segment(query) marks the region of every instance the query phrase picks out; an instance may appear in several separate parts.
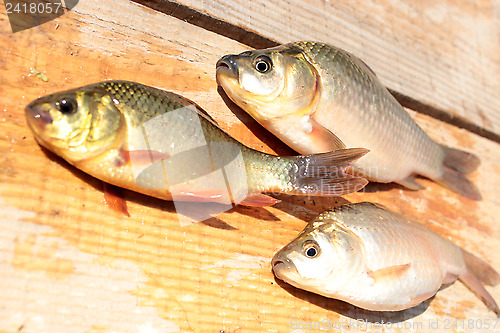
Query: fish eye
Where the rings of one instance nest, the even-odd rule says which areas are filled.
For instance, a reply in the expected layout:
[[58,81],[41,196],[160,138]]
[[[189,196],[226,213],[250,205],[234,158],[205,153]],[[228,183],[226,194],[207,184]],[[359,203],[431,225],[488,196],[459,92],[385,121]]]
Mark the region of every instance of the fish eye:
[[55,103],[56,108],[62,113],[65,114],[71,114],[77,111],[77,103],[75,99],[68,97],[66,97],[61,99]]
[[257,71],[261,73],[265,73],[269,72],[272,68],[272,62],[270,58],[266,56],[261,56],[256,59],[254,66]]
[[313,258],[317,257],[320,253],[320,248],[318,244],[314,241],[309,240],[309,241],[304,242],[303,247],[303,252],[305,256],[312,259]]

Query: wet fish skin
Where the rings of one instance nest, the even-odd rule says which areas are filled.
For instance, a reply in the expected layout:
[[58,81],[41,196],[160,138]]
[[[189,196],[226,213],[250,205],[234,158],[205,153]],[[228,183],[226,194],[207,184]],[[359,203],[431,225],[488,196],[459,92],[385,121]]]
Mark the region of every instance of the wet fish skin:
[[[318,195],[338,195],[360,189],[366,184],[366,180],[343,173],[345,167],[366,153],[365,149],[342,150],[334,153],[295,157],[280,157],[262,153],[244,146],[222,131],[208,114],[194,103],[176,94],[129,81],[105,81],[39,98],[26,106],[26,116],[28,124],[40,144],[83,171],[108,183],[165,200],[172,200],[172,190],[175,186],[176,200],[226,203],[239,203],[254,205],[270,205],[278,201],[260,193],[271,192],[297,194],[312,194],[314,189]],[[233,193],[228,195],[226,188],[220,188],[220,173],[213,172],[228,167],[228,162],[233,169],[227,175]],[[307,173],[299,177],[298,168]]]
[[367,202],[341,206],[321,214],[304,229],[297,238],[275,254],[272,260],[273,271],[278,278],[298,288],[310,291],[324,296],[342,300],[362,308],[375,311],[398,311],[416,306],[436,293],[442,285],[452,283],[458,278],[482,299],[499,316],[500,310],[492,297],[481,284],[498,284],[500,277],[488,264],[423,226],[403,216]]
[[477,200],[481,198],[479,191],[464,175],[476,169],[480,160],[474,155],[440,145],[431,139],[416,123],[382,84],[370,68],[358,58],[339,48],[322,43],[305,41],[291,43],[268,49],[247,51],[239,55],[226,55],[217,62],[217,81],[232,100],[267,129],[296,151],[305,154],[329,151],[345,147],[367,147],[371,152],[354,164],[353,173],[362,175],[371,181],[384,182],[396,182],[410,189],[424,188],[415,181],[415,175],[425,176],[460,194]]

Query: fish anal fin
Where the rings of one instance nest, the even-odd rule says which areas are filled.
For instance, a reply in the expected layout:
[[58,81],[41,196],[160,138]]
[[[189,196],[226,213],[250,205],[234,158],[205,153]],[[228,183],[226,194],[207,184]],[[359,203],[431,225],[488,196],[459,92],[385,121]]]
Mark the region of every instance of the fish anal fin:
[[402,180],[395,182],[409,189],[414,190],[420,190],[426,188],[420,184],[416,182],[416,177],[415,175],[411,175],[406,178]]
[[390,282],[398,279],[402,277],[411,267],[411,263],[406,264],[391,266],[379,269],[375,271],[368,271],[366,274],[374,280],[374,284],[383,282],[385,281]]
[[256,194],[251,194],[249,195],[242,201],[239,204],[246,206],[262,207],[271,206],[276,204],[280,202],[280,200],[264,194],[258,193]]
[[104,200],[108,207],[117,212],[130,217],[127,206],[127,203],[122,189],[104,182],[103,183]]
[[469,271],[467,271],[458,277],[471,291],[481,298],[484,303],[493,311],[494,311],[498,318],[500,316],[500,309],[495,301],[491,295],[484,287],[480,280],[474,274]]

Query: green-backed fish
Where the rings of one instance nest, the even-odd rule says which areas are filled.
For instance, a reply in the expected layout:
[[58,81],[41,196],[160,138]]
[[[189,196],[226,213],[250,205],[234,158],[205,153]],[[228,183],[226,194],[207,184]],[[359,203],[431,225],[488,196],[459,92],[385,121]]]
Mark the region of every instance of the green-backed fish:
[[299,153],[306,154],[325,152],[347,147],[365,147],[371,151],[354,164],[353,173],[362,175],[370,180],[384,183],[395,182],[411,189],[424,188],[414,180],[416,175],[424,176],[462,195],[477,200],[481,198],[479,191],[464,175],[477,169],[480,160],[474,155],[436,143],[419,127],[364,62],[344,50],[320,42],[296,42],[273,48],[244,52],[238,55],[226,55],[217,62],[217,82],[232,100],[267,129]]
[[281,157],[263,153],[246,147],[222,131],[206,112],[192,102],[176,94],[136,83],[123,81],[106,81],[36,99],[26,107],[26,116],[28,124],[40,144],[83,171],[108,183],[165,200],[181,201],[208,202],[262,206],[275,204],[277,200],[261,193],[270,192],[304,195],[340,195],[358,190],[368,182],[364,179],[344,173],[344,168],[365,154],[367,149],[346,149],[324,154],[290,157]]
[[500,311],[495,301],[482,284],[495,285],[500,281],[498,273],[485,262],[455,245],[422,225],[403,216],[367,202],[345,205],[322,213],[305,228],[296,239],[275,254],[272,260],[272,268],[278,278],[296,287],[328,297],[342,300],[362,308],[375,311],[398,311],[413,307],[434,295],[443,284],[450,284],[458,278],[475,293],[499,316]]

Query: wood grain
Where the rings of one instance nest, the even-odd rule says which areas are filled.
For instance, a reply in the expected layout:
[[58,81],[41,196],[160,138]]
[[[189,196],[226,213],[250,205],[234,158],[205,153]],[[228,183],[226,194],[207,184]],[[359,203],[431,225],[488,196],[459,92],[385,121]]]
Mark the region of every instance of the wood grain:
[[[405,190],[395,185],[370,185],[365,191],[342,198],[281,197],[282,203],[269,208],[238,207],[215,218],[187,227],[180,227],[173,204],[126,191],[131,217],[127,218],[109,209],[103,202],[102,183],[79,171],[37,145],[24,120],[24,106],[37,96],[106,79],[127,79],[172,90],[192,99],[204,108],[234,137],[252,147],[270,152],[287,153],[291,152],[232,105],[230,109],[216,89],[214,62],[225,53],[242,51],[249,48],[232,40],[125,0],[83,1],[67,15],[34,29],[12,34],[4,10],[0,7],[0,42],[3,47],[0,59],[0,292],[0,332],[282,332],[290,330],[293,323],[324,320],[355,331],[359,323],[393,322],[402,325],[384,331],[404,331],[405,325],[427,326],[437,320],[441,332],[447,321],[466,319],[491,320],[495,317],[477,298],[460,283],[453,284],[419,307],[397,313],[374,313],[295,289],[275,280],[269,266],[272,255],[293,238],[317,212],[346,202],[373,201],[417,219],[461,246],[483,258],[496,267],[500,267],[498,222],[500,162],[499,144],[420,114],[412,115],[437,141],[474,152],[483,160],[480,169],[471,176],[485,198],[478,203],[458,196],[436,184],[423,180],[426,190],[415,192]],[[45,73],[49,80],[45,82],[30,74],[30,66]],[[487,287],[496,299],[500,301],[500,287]]]
[[[457,2],[413,1],[382,1],[376,2],[357,1],[289,0],[285,1],[273,0],[246,1],[242,0],[207,0],[203,1],[187,0],[133,0],[167,13],[172,13],[191,22],[224,34],[254,47],[267,47],[298,40],[316,40],[330,43],[348,50],[364,60],[390,89],[408,98],[399,98],[406,106],[473,131],[483,136],[500,141],[500,102],[495,96],[500,87],[500,45],[497,38],[500,32],[499,21],[499,1],[486,1],[474,0]],[[249,34],[243,34],[241,30],[247,30]],[[209,17],[215,18],[211,23]]]

